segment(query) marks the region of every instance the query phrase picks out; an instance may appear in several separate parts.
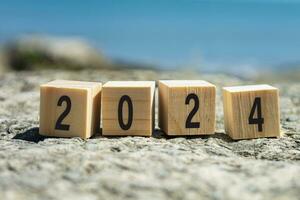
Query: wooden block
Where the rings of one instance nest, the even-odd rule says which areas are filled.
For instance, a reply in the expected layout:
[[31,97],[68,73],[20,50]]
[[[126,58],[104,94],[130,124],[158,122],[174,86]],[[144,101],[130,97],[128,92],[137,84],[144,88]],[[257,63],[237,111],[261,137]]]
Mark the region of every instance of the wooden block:
[[208,82],[199,80],[166,80],[162,81],[159,81],[159,126],[167,135],[204,135],[213,134],[215,130],[215,111],[216,87],[212,84]]
[[102,84],[94,82],[66,81],[67,80],[56,80],[40,86],[40,127],[39,131],[41,135],[61,137],[80,137],[85,139],[90,137],[95,133],[100,131],[100,114],[101,92]]
[[278,137],[281,135],[280,130],[280,123],[279,100],[279,92],[277,88],[267,85],[250,85],[248,86],[224,87],[223,90],[223,103],[224,111],[225,131],[234,139],[245,139],[265,137]]
[[102,134],[106,136],[112,135],[117,136],[123,136],[127,135],[138,136],[151,136],[154,126],[154,105],[155,81],[110,81],[103,85],[102,98],[102,123],[103,129]]

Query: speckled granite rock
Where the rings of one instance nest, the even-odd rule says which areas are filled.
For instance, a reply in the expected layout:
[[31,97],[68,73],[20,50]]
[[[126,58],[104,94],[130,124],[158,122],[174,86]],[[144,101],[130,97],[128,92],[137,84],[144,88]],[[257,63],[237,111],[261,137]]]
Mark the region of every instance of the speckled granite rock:
[[[161,72],[137,70],[125,71],[102,71],[93,71],[70,72],[62,71],[22,72],[5,74],[0,80],[0,199],[29,199],[68,199],[72,200],[81,199],[199,199],[299,199],[300,191],[300,83],[274,84],[281,89],[281,123],[285,136],[279,139],[264,139],[233,141],[224,133],[222,103],[220,93],[220,86],[227,85],[247,84],[252,82],[225,75],[203,75],[191,72]],[[217,108],[217,132],[214,136],[169,138],[157,129],[151,138],[139,137],[124,137],[106,138],[97,136],[86,141],[80,139],[44,138],[38,134],[39,100],[39,84],[58,78],[63,79],[88,80],[93,81],[124,80],[188,79],[205,79],[218,85]]]

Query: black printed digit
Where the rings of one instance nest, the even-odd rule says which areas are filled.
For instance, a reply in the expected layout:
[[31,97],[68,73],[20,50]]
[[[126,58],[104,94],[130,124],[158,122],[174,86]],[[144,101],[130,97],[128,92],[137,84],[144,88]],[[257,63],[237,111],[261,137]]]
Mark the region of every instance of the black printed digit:
[[[264,118],[262,118],[261,107],[261,99],[260,97],[256,97],[254,101],[253,105],[251,109],[250,115],[248,119],[248,123],[251,124],[257,124],[258,128],[258,131],[261,132],[263,131],[263,127],[262,126],[264,122]],[[254,117],[255,113],[255,111],[257,112],[257,116],[256,118]]]
[[[127,95],[123,95],[125,96],[122,96],[119,102],[118,109],[118,119],[120,127],[124,130],[129,130],[132,124],[133,118],[133,106],[131,98]],[[123,116],[123,105],[126,100],[128,107],[128,120],[126,124],[124,123]]]
[[71,109],[71,101],[70,97],[66,96],[61,96],[59,100],[58,101],[57,106],[62,106],[63,102],[66,102],[66,109],[62,112],[57,121],[55,127],[55,129],[60,130],[68,131],[70,127],[70,125],[66,124],[62,124],[62,122],[64,119],[69,113]]
[[199,108],[199,99],[197,95],[193,93],[190,94],[186,97],[185,104],[188,105],[192,99],[194,102],[194,106],[190,113],[189,114],[186,120],[186,124],[185,127],[188,128],[200,128],[200,122],[192,122],[192,119],[198,110]]

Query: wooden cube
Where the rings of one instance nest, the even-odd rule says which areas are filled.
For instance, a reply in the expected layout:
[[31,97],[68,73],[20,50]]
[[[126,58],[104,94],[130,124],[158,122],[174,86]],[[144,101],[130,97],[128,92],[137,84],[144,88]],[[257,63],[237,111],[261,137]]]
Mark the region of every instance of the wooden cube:
[[80,137],[85,139],[90,137],[95,133],[100,131],[100,114],[101,92],[102,84],[94,82],[66,81],[67,80],[56,80],[40,86],[40,127],[39,131],[41,135],[61,137]]
[[265,137],[278,137],[281,135],[280,130],[280,123],[279,100],[279,93],[278,89],[269,85],[250,85],[248,86],[224,87],[223,90],[223,103],[224,111],[225,131],[234,139],[245,139]]
[[203,135],[214,134],[215,130],[215,125],[216,87],[212,84],[208,82],[200,80],[161,80],[159,83],[159,126],[167,135]]
[[102,134],[105,136],[113,135],[111,136],[123,136],[127,135],[138,136],[151,136],[154,126],[154,105],[155,81],[110,81],[103,85],[102,98]]

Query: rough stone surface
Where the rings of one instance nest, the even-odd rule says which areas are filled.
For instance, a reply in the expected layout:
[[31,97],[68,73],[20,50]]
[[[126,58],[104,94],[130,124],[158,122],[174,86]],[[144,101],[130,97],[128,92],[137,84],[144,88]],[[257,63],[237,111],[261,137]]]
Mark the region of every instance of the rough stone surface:
[[[224,133],[222,103],[220,93],[221,86],[254,83],[250,80],[246,81],[232,76],[220,75],[199,74],[191,72],[162,72],[135,70],[127,71],[102,71],[83,71],[77,72],[53,71],[8,73],[0,77],[0,199],[18,199],[23,200],[46,199],[68,199],[72,200],[97,199],[199,199],[252,199],[299,199],[300,195],[300,86],[300,82],[281,83],[273,84],[281,89],[281,119],[282,129],[285,133],[284,137],[277,139],[261,139],[233,141]],[[143,137],[122,137],[106,138],[99,135],[86,141],[78,138],[67,139],[57,138],[46,138],[38,135],[39,101],[39,84],[58,78],[63,79],[86,80],[92,81],[123,80],[191,79],[205,79],[218,85],[217,104],[217,132],[214,136],[191,137],[167,137],[157,129],[151,138]]]

